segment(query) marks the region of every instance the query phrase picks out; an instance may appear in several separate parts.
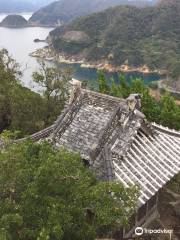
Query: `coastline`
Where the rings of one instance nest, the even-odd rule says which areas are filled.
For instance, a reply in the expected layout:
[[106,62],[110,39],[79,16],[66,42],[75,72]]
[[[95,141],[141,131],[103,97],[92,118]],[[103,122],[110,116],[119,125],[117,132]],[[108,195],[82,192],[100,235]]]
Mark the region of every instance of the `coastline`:
[[[32,57],[43,59],[49,61],[63,63],[71,65],[72,64],[80,64],[81,68],[89,68],[93,69],[102,70],[108,73],[122,72],[125,73],[136,72],[144,74],[157,74],[161,76],[161,77],[165,75],[167,71],[163,70],[159,70],[151,71],[147,66],[143,66],[138,68],[132,67],[126,66],[128,65],[117,66],[113,66],[107,63],[108,62],[89,63],[84,60],[78,59],[74,57],[69,57],[65,55],[59,54],[56,53],[50,46],[46,46],[46,47],[39,49],[38,48],[35,52],[28,54]],[[162,91],[160,90],[163,89],[169,92],[174,95],[175,94],[179,96],[180,96],[180,92],[176,91],[177,90],[165,84],[164,80],[166,79],[162,78],[158,81],[158,91]]]
[[150,70],[146,65],[139,67],[132,67],[125,64],[120,66],[114,66],[106,61],[107,60],[96,62],[92,62],[94,63],[88,62],[84,59],[78,59],[75,57],[70,57],[66,55],[62,54],[57,54],[51,47],[47,46],[46,47],[39,49],[38,48],[35,52],[28,54],[32,57],[39,58],[50,61],[56,61],[60,63],[73,64],[80,64],[81,66],[81,68],[90,68],[104,71],[109,73],[118,72],[122,72],[126,73],[131,72],[137,72],[145,74],[153,74],[153,73],[161,75],[165,74],[165,71],[159,69],[157,70]]

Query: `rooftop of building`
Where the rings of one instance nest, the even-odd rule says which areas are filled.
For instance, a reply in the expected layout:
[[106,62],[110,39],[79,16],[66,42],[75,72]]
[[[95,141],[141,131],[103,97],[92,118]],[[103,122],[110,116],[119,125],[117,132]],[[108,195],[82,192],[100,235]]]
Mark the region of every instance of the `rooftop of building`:
[[141,105],[139,94],[133,94],[127,99],[122,99],[79,88],[72,95],[71,101],[53,125],[46,129],[38,133],[31,136],[32,139],[37,140],[48,137],[54,144],[56,148],[64,147],[71,151],[80,153],[83,159],[87,161],[91,169],[96,172],[97,176],[102,179],[110,181],[115,180],[122,182],[126,188],[134,184],[140,187],[139,207],[144,204],[175,176],[180,170],[180,132],[175,131],[156,124],[148,122],[140,110]]

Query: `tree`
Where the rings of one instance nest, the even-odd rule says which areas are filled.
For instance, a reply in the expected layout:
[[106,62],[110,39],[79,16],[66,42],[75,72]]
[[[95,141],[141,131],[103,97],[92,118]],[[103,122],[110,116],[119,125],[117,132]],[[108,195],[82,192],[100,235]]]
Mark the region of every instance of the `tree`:
[[175,82],[176,81],[180,79],[180,61],[176,61],[176,62],[171,63],[169,67],[169,74],[171,78],[172,81],[172,78]]
[[45,125],[47,126],[51,121],[52,123],[52,117],[54,120],[54,115],[55,115],[59,114],[62,109],[63,109],[66,98],[67,100],[68,90],[68,83],[72,78],[72,73],[70,69],[65,69],[63,70],[55,66],[51,67],[44,62],[45,61],[40,61],[40,67],[41,65],[39,72],[35,72],[33,73],[33,77],[34,81],[40,85],[43,89],[43,95],[46,101],[46,107],[47,105],[46,114]]
[[162,110],[160,116],[160,120],[161,124],[166,126],[172,128],[179,130],[180,128],[180,107],[176,105],[176,104],[173,97],[171,97],[169,93],[166,93],[162,98],[162,103],[161,101],[162,106]]
[[119,85],[119,87],[118,87],[120,91],[122,96],[124,97],[122,98],[127,98],[129,96],[130,92],[130,87],[128,83],[127,84],[127,80],[124,74],[120,74],[119,77],[119,82],[120,80]]
[[[116,83],[113,79],[108,85],[107,83],[107,79],[106,78],[101,76],[101,79],[103,79],[103,84],[104,86],[109,85],[106,89],[106,94],[109,94],[113,96],[127,98],[130,93],[136,93],[141,94],[141,101],[142,107],[141,109],[144,114],[149,121],[159,123],[169,127],[172,128],[179,130],[180,128],[180,107],[175,103],[174,98],[167,94],[161,97],[161,101],[157,101],[150,95],[148,87],[145,85],[142,79],[131,79],[131,83],[129,85],[124,75],[120,75],[120,81]],[[99,91],[103,93],[104,93],[104,88],[100,88],[99,86]]]
[[[136,93],[141,94],[142,107],[142,111],[146,116],[148,120],[157,122],[159,121],[160,109],[159,105],[155,100],[154,98],[150,96],[148,88],[145,85],[142,79],[131,79],[131,83],[129,84],[128,84],[124,74],[120,74],[119,76],[119,80],[117,83],[112,79],[109,85],[106,89],[106,93],[111,95],[117,97],[127,98],[131,93]],[[103,85],[105,86],[107,85],[107,81],[104,76],[100,78],[103,79]],[[103,92],[104,92],[102,86],[98,89]]]
[[158,102],[149,94],[149,90],[147,86],[146,87],[142,79],[134,79],[136,80],[132,80],[132,83],[130,88],[130,92],[133,93],[137,93],[141,94],[142,111],[145,115],[146,117],[149,121],[158,123],[160,120],[160,106]]
[[28,135],[38,131],[53,123],[61,112],[67,95],[67,84],[70,74],[69,70],[64,70],[62,71],[56,68],[49,68],[43,64],[44,69],[46,74],[46,82],[42,75],[37,73],[34,74],[37,78],[40,84],[46,83],[47,85],[44,89],[44,97],[34,92],[29,89],[22,86],[19,77],[21,76],[20,67],[16,61],[10,57],[8,51],[3,48],[0,52],[0,133],[5,129],[13,131],[21,131],[21,136]]
[[[32,133],[37,132],[46,127],[45,123],[46,115],[46,101],[38,94],[34,92],[29,89],[25,88],[20,85],[15,85],[11,90],[10,107],[11,105],[11,124],[9,128],[12,132],[17,130],[21,131],[21,137],[25,135],[34,134]],[[55,118],[57,117],[53,115],[54,119]]]
[[0,65],[1,75],[3,71],[5,75],[5,72],[9,76],[11,84],[12,83],[17,83],[18,79],[22,74],[21,70],[20,72],[20,67],[18,63],[10,56],[7,49],[1,49],[0,52]]
[[20,82],[19,77],[21,76],[20,67],[16,61],[10,57],[7,50],[4,49],[0,51],[0,132],[6,129],[12,130],[13,131],[17,130],[21,131],[21,136],[28,134],[31,134],[44,128],[44,124],[45,112],[46,111],[45,106],[45,102],[42,97],[38,94],[22,86]]
[[7,50],[6,49],[2,49],[1,51],[0,49],[0,131],[1,131],[5,128],[9,127],[11,123],[11,117],[12,117],[10,101],[11,97],[11,90],[14,86],[18,84],[18,77],[19,77],[21,73],[19,69],[19,65],[10,57]]
[[126,225],[129,217],[133,214],[139,194],[137,187],[125,188],[121,183],[113,182],[110,183],[98,181],[94,175],[89,169],[85,167],[82,160],[78,154],[71,153],[64,150],[56,151],[46,142],[40,144],[27,141],[21,143],[9,146],[4,150],[0,152],[0,235],[1,239],[6,240],[25,240],[29,239],[34,240],[40,239],[59,240],[91,240],[95,239],[100,229],[112,231],[120,226]]
[[106,80],[104,73],[101,71],[99,71],[98,74],[98,80],[99,92],[106,94],[108,94],[110,90],[110,89]]

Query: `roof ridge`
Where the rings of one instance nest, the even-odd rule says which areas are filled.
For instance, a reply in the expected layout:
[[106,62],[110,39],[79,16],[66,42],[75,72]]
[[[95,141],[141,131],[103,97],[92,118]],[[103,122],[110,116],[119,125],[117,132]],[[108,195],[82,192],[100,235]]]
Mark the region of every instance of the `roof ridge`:
[[70,125],[78,111],[79,111],[79,109],[83,103],[84,98],[86,97],[86,93],[84,93],[80,91],[80,93],[78,92],[77,96],[76,96],[67,108],[62,114],[56,122],[55,125],[52,138],[54,142],[55,138],[56,140],[57,135],[60,136],[64,133],[69,125]]
[[[47,138],[53,133],[54,125],[53,123],[52,125],[51,125],[48,127],[37,132],[26,137],[25,137],[12,141],[14,143],[19,143],[27,140],[38,141],[42,139],[46,139]],[[1,142],[0,144],[1,146]]]
[[121,98],[117,97],[102,93],[94,91],[87,89],[81,88],[82,93],[83,92],[87,92],[85,93],[89,94],[102,97],[103,98],[115,101],[121,103],[122,102],[126,103],[126,99]]
[[173,136],[178,137],[180,138],[180,131],[174,130],[176,129],[171,129],[167,127],[160,125],[162,124],[158,124],[154,122],[150,124],[155,128],[155,130],[168,134]]
[[120,116],[122,112],[121,105],[122,104],[119,104],[111,116],[110,120],[109,120],[104,128],[103,130],[102,128],[100,135],[99,133],[99,138],[98,142],[94,147],[91,152],[90,155],[91,160],[94,161],[99,155],[102,151],[108,140],[111,134],[110,130],[112,127],[113,126],[119,122]]

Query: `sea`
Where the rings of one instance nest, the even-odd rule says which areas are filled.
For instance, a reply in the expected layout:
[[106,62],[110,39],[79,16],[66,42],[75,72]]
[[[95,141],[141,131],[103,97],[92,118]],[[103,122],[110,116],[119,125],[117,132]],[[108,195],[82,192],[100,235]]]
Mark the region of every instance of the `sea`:
[[[9,51],[9,53],[20,65],[23,75],[21,79],[22,84],[27,87],[37,92],[42,90],[33,82],[32,73],[39,70],[39,65],[37,59],[29,56],[29,54],[40,48],[46,47],[44,46],[48,45],[44,42],[39,42],[37,43],[33,40],[37,38],[43,40],[47,37],[49,33],[54,28],[39,27],[15,28],[8,28],[0,27],[0,49],[5,48]],[[83,68],[78,64],[67,64],[53,63],[62,68],[71,68],[73,72],[73,77],[80,80],[88,83],[88,85],[93,86],[96,82],[98,73],[96,69],[88,68]],[[159,80],[160,76],[157,74],[143,74],[135,72],[125,74],[129,82],[131,78],[143,78],[146,84],[150,83],[150,82]],[[105,73],[107,79],[111,79],[112,77],[117,81],[119,73]],[[32,13],[19,13],[28,20],[31,17]],[[6,14],[0,14],[0,22],[8,15]]]

